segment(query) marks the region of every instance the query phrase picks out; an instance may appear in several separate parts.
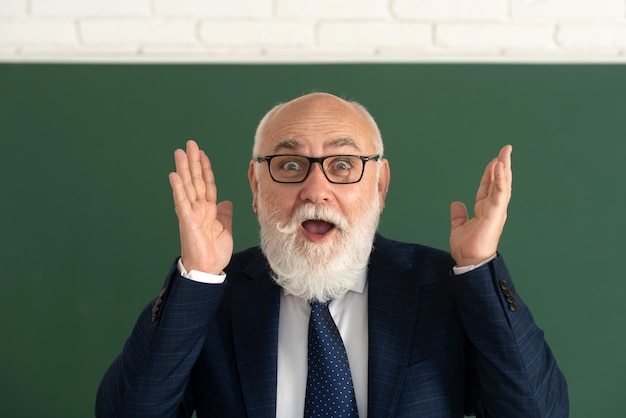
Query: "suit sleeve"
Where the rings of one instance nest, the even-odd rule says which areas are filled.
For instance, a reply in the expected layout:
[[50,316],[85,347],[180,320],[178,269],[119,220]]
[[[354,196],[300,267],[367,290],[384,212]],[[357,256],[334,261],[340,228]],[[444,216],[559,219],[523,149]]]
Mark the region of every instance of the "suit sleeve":
[[203,346],[208,326],[214,316],[223,292],[224,286],[194,282],[180,276],[174,265],[158,298],[141,313],[135,326],[122,351],[109,368],[99,386],[96,401],[96,418],[111,417],[164,417],[191,416],[190,394],[186,391],[188,384],[191,370]]
[[468,400],[466,404],[466,414],[481,417],[529,418],[534,417],[568,417],[569,411],[566,381],[557,364],[541,330],[537,327],[529,310],[517,293],[502,257],[498,257],[487,265],[467,273],[452,278],[452,288],[469,343],[467,356],[468,384]]

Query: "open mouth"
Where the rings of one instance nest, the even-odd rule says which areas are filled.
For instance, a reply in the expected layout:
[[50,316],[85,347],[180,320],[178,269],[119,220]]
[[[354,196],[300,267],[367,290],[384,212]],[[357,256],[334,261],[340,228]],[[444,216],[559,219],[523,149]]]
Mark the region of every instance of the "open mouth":
[[302,228],[310,238],[315,238],[319,239],[323,238],[336,228],[335,224],[323,220],[311,219],[312,220],[307,220],[301,223]]

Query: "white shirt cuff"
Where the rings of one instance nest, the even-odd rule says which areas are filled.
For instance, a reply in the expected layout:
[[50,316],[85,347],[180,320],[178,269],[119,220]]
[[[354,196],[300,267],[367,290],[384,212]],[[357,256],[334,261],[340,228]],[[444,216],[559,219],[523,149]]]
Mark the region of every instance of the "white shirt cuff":
[[494,255],[487,259],[476,265],[462,266],[461,267],[457,266],[453,267],[453,271],[455,275],[460,275],[469,272],[482,266],[490,262],[496,258],[498,254],[494,254]]
[[227,274],[223,273],[219,275],[193,270],[187,272],[181,261],[181,258],[179,258],[177,263],[177,267],[179,272],[181,276],[187,279],[198,282],[210,284],[222,284],[225,280]]

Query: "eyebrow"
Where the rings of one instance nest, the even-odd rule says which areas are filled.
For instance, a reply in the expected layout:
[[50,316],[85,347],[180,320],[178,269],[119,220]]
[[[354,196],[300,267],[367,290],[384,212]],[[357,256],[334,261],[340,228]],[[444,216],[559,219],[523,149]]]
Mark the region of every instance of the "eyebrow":
[[[347,146],[354,148],[357,151],[361,151],[360,147],[356,143],[353,138],[345,137],[341,138],[334,139],[325,143],[324,146],[326,148],[339,148]],[[296,151],[302,148],[302,144],[298,140],[294,139],[286,139],[278,142],[273,148],[273,152],[277,152],[284,149],[294,151]]]
[[275,153],[283,149],[292,150],[294,151],[299,149],[301,146],[299,142],[297,140],[293,139],[289,139],[285,140],[280,141],[274,146],[273,151]]

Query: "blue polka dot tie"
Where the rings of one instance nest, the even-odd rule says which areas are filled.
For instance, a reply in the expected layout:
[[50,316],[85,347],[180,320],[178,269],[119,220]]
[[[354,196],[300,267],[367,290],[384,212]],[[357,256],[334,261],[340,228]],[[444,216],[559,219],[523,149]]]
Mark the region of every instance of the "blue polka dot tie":
[[312,302],[312,307],[308,335],[308,370],[304,418],[320,417],[358,417],[355,395],[346,350],[338,330],[328,308],[328,303]]

